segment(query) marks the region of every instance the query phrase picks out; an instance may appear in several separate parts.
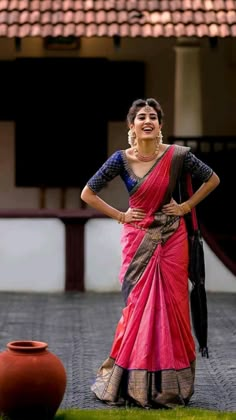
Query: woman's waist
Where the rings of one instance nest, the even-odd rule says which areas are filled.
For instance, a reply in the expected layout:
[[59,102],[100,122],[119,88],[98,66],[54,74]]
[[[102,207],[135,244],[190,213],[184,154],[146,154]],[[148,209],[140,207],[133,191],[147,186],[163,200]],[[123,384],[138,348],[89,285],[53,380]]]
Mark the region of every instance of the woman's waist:
[[150,215],[146,218],[141,221],[137,222],[132,222],[128,224],[127,225],[127,226],[131,226],[132,228],[140,230],[148,233],[154,238],[159,240],[164,234],[170,233],[173,229],[175,230],[179,225],[180,216],[177,216],[167,215],[160,211],[159,211]]

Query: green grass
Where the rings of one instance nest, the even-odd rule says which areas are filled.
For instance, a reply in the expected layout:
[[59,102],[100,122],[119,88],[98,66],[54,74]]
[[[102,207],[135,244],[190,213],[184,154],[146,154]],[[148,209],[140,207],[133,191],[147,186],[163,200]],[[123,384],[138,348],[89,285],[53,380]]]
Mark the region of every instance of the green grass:
[[[216,420],[220,419],[229,420],[236,420],[236,412],[226,412],[188,408],[179,408],[171,410],[152,409],[148,410],[137,408],[121,408],[117,409],[113,408],[114,409],[101,409],[97,410],[83,409],[71,409],[59,410],[53,420],[133,420],[161,420],[176,419],[199,420],[203,419],[208,420]],[[0,420],[6,420],[6,417],[0,417]]]
[[130,419],[139,420],[149,420],[181,419],[196,420],[200,419],[215,420],[221,419],[230,420],[236,420],[236,412],[223,412],[199,409],[185,408],[170,410],[146,410],[136,408],[138,409],[108,409],[100,410],[75,409],[59,410],[54,420],[132,420]]

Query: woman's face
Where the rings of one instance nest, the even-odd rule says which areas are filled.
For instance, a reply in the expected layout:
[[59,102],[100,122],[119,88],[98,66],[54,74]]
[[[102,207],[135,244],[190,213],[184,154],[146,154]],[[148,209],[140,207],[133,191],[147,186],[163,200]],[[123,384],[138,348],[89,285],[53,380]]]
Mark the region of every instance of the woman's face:
[[155,109],[149,106],[144,106],[146,107],[141,108],[137,113],[133,124],[131,124],[131,129],[135,131],[136,137],[138,139],[144,140],[145,139],[151,139],[156,138],[159,134],[159,133],[161,126],[159,123],[158,118],[157,111],[156,113]]

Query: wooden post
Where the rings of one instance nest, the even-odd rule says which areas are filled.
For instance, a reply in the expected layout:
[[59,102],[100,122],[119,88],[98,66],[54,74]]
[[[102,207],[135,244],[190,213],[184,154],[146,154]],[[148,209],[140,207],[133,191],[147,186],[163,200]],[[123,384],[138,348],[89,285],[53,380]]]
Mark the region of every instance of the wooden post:
[[66,280],[65,291],[84,291],[84,226],[88,218],[61,218],[65,225],[66,233]]
[[39,190],[39,207],[42,209],[44,209],[46,204],[46,189],[45,187],[41,187]]
[[66,197],[67,189],[65,188],[61,188],[60,191],[60,207],[61,209],[65,209],[66,207]]

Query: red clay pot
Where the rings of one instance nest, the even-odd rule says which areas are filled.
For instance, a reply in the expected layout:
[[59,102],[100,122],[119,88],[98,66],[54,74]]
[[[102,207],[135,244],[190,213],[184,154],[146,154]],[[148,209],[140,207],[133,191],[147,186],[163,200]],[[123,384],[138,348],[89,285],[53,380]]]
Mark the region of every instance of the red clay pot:
[[48,344],[44,342],[32,341],[14,341],[7,344],[7,349],[0,354],[0,415],[6,416],[12,420],[52,420],[63,398],[66,386],[66,371],[60,359],[48,350]]

